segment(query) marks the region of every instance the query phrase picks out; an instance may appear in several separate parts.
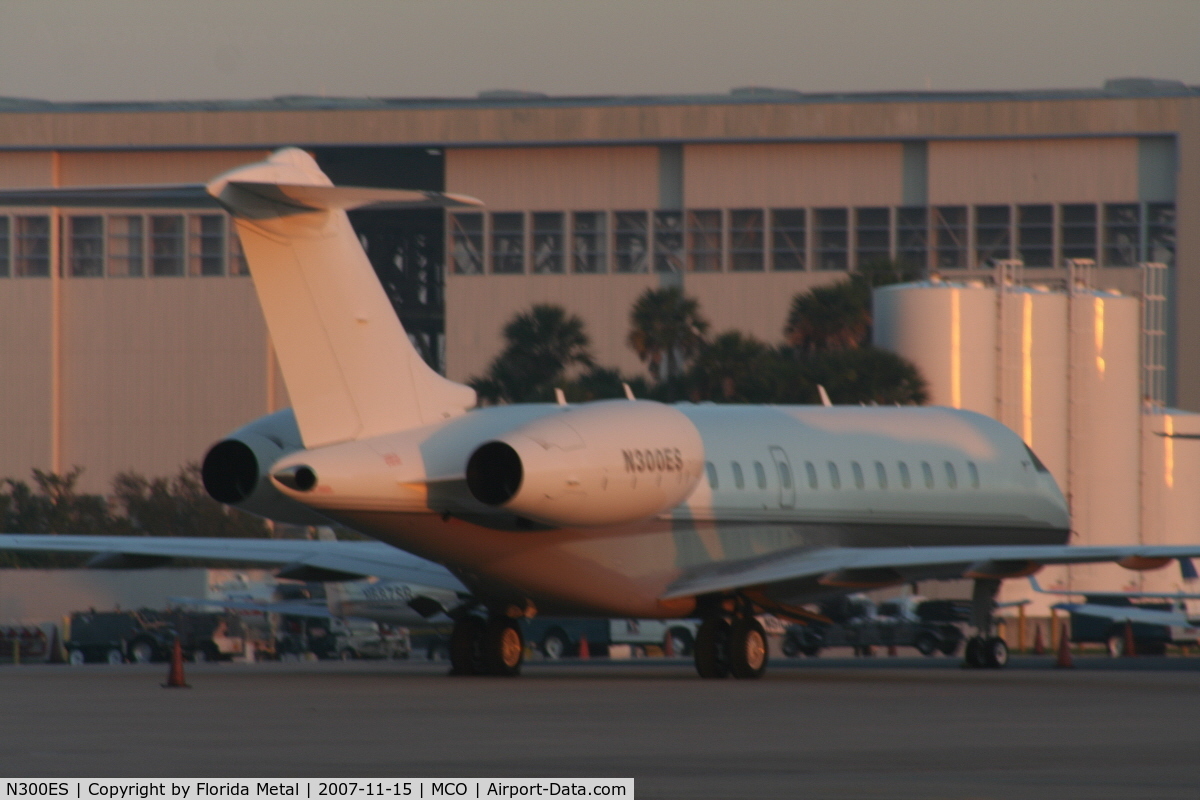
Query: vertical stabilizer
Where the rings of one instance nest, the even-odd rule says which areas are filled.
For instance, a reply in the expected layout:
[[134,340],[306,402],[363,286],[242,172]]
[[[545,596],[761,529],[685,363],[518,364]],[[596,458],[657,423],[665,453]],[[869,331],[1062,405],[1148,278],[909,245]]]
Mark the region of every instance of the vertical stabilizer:
[[404,207],[471,201],[429,193],[335,187],[306,152],[291,148],[276,152],[267,162],[236,169],[210,182],[207,190],[233,215],[262,309],[273,341],[305,446],[309,448],[421,426],[463,413],[475,403],[474,390],[448,380],[428,367],[410,342],[347,218],[345,208],[381,203]]

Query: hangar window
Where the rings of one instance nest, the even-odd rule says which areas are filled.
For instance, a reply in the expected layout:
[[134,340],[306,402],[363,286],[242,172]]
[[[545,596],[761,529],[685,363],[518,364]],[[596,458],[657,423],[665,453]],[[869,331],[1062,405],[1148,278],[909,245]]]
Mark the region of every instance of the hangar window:
[[722,212],[718,210],[693,210],[687,212],[687,247],[689,270],[695,272],[714,272],[722,270]]
[[754,468],[757,484],[759,489],[767,489],[767,481],[766,472],[761,462],[756,461],[754,464]]
[[885,261],[890,258],[890,208],[859,208],[855,210],[855,253],[856,263],[860,268],[864,265]]
[[744,489],[744,478],[741,466],[738,462],[734,461],[731,464],[735,487],[738,489]]
[[144,273],[144,218],[140,215],[110,215],[107,221],[108,253],[108,275],[114,277],[141,277]]
[[1104,204],[1104,261],[1106,266],[1135,266],[1139,259],[1140,241],[1139,233],[1140,221],[1138,204]]
[[956,470],[952,462],[946,461],[944,465],[948,487],[952,489],[957,488],[957,477]]
[[732,271],[762,271],[764,267],[764,226],[763,211],[756,209],[741,209],[730,211],[730,263]]
[[911,267],[924,269],[927,265],[928,231],[927,209],[923,207],[902,207],[897,209],[897,259]]
[[534,212],[532,216],[532,269],[535,274],[551,274],[564,272],[564,220],[562,212]]
[[495,274],[520,274],[525,271],[524,258],[524,229],[525,225],[524,214],[519,212],[496,212],[491,215],[491,241],[492,245],[491,262],[491,271]]
[[1060,229],[1062,258],[1096,259],[1097,221],[1096,206],[1092,204],[1066,204],[1061,206]]
[[1147,208],[1147,234],[1148,256],[1149,261],[1173,265],[1175,258],[1175,203],[1148,203]]
[[827,465],[830,478],[831,487],[836,490],[840,489],[840,475],[838,467],[836,463],[829,461]]
[[645,273],[649,271],[649,225],[647,211],[623,211],[614,213],[614,231],[615,245],[614,249],[615,271],[623,273]]
[[814,258],[816,270],[848,270],[848,211],[843,208],[827,208],[814,210]]
[[968,240],[967,207],[963,206],[951,206],[934,208],[934,224],[933,229],[936,267],[946,269],[967,268]]
[[204,276],[222,276],[225,271],[225,218],[220,215],[193,215],[189,221],[189,274]]
[[1017,208],[1017,241],[1019,258],[1023,261],[1025,267],[1053,267],[1053,234],[1054,222],[1053,205],[1022,205]]
[[481,274],[484,269],[483,259],[484,247],[484,230],[483,213],[456,213],[449,216],[451,236],[450,249],[454,272],[458,274]]
[[865,489],[865,480],[863,471],[860,464],[856,461],[852,461],[851,466],[854,482],[857,489]]
[[776,271],[796,271],[805,269],[806,261],[806,209],[772,209],[771,214],[771,235],[772,269]]
[[874,462],[878,486],[881,489],[886,490],[888,487],[888,483],[887,472],[884,464],[879,461]]
[[1009,259],[1011,255],[1011,208],[1005,204],[996,206],[975,206],[976,265],[981,268],[990,266],[992,261]]
[[184,219],[182,215],[164,215],[149,217],[151,265],[151,275],[156,276],[182,276],[184,272]]
[[679,273],[683,272],[684,247],[683,214],[677,211],[662,211],[654,213],[654,268],[657,273]]
[[980,482],[979,473],[976,464],[973,462],[968,461],[967,465],[969,480],[972,488],[977,490],[980,486]]
[[14,218],[15,226],[13,241],[15,274],[21,277],[50,277],[50,218],[46,216],[19,216]]
[[232,276],[241,276],[248,275],[249,271],[239,236],[235,230],[232,230],[229,239],[229,274]]
[[934,489],[934,474],[931,465],[927,462],[921,462],[921,467],[926,488],[929,489]]
[[594,274],[607,272],[606,263],[607,246],[606,233],[607,229],[605,212],[574,212],[572,216],[572,246],[573,268],[576,273]]
[[73,277],[103,277],[104,257],[104,232],[103,217],[96,215],[68,217],[68,254],[69,274]]
[[718,477],[715,465],[711,462],[706,462],[705,465],[707,479],[710,486],[714,490],[718,488]]
[[0,277],[8,277],[10,274],[10,220],[8,216],[0,215]]
[[818,489],[818,475],[814,464],[810,461],[806,461],[805,466],[809,487],[814,490]]
[[906,489],[911,489],[911,479],[909,469],[907,463],[903,461],[898,461],[897,463],[899,475],[900,475],[901,486]]

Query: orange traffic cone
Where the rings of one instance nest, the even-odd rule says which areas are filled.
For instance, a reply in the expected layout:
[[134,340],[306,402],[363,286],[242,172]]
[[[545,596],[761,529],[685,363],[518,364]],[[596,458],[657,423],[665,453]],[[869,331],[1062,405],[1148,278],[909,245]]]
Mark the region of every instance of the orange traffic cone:
[[1046,650],[1042,634],[1042,629],[1040,625],[1035,625],[1035,635],[1032,653],[1035,655],[1045,655]]
[[663,648],[664,657],[672,658],[676,655],[674,647],[673,638],[670,631],[665,634]]
[[1124,652],[1121,654],[1125,657],[1133,657],[1137,655],[1137,649],[1132,626],[1132,622],[1126,619],[1124,629]]
[[1065,626],[1063,626],[1059,633],[1059,644],[1055,666],[1057,668],[1073,668],[1074,666],[1067,633]]
[[163,684],[163,688],[191,688],[186,682],[184,676],[183,660],[181,644],[178,638],[174,643],[173,651],[167,681],[167,683]]

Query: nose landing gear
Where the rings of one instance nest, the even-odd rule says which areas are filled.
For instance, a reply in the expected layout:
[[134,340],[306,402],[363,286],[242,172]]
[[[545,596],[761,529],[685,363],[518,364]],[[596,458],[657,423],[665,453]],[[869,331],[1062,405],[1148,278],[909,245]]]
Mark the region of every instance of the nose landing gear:
[[975,578],[973,590],[972,622],[979,633],[967,641],[964,654],[964,666],[971,668],[1001,668],[1007,665],[1009,658],[1009,651],[1005,640],[994,635],[994,619],[995,599],[1000,586],[1000,580],[991,578]]

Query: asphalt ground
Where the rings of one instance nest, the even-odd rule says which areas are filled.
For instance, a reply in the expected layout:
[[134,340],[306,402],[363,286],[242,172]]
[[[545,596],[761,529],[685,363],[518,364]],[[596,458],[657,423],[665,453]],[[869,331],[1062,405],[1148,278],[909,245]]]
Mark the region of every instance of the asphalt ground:
[[634,777],[639,798],[1200,798],[1200,658],[1077,658],[1074,670],[1055,670],[1050,658],[1017,657],[1005,671],[961,670],[956,660],[908,658],[776,660],[762,681],[701,681],[685,659],[529,663],[521,679],[447,677],[444,662],[187,664],[188,689],[162,689],[166,665],[0,666],[0,777]]

